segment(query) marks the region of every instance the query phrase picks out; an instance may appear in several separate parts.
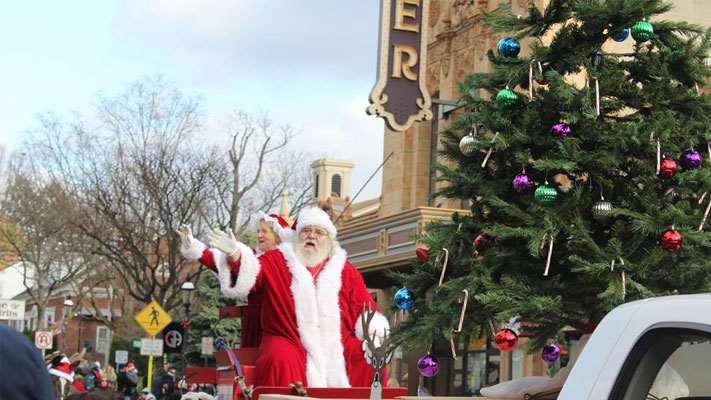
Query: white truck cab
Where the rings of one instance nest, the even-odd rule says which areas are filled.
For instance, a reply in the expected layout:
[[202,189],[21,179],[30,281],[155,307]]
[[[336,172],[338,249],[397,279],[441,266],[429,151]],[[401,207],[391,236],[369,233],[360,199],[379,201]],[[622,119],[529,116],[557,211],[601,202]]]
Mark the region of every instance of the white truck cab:
[[665,362],[677,372],[666,385],[688,386],[688,396],[671,397],[667,400],[684,399],[711,400],[711,293],[705,294],[660,297],[631,302],[615,308],[603,319],[590,338],[572,369],[557,400],[603,399],[608,400],[641,400],[662,398],[650,394],[650,389]]

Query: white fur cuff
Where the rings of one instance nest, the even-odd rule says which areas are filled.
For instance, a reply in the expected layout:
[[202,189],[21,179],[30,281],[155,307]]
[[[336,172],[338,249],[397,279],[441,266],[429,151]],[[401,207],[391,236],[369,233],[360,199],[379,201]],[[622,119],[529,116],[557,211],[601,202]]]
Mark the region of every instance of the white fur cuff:
[[215,259],[218,271],[221,291],[226,297],[235,298],[246,301],[251,289],[255,284],[261,268],[258,258],[254,254],[252,249],[238,241],[237,246],[241,254],[239,272],[234,286],[231,285],[232,280],[232,272],[227,260],[227,256],[221,252],[217,252]]
[[[383,339],[386,331],[389,331],[389,324],[388,320],[385,316],[378,312],[376,312],[370,322],[368,334],[372,337],[375,332],[378,338]],[[355,331],[356,337],[360,340],[364,340],[363,328],[362,327],[362,315],[357,318],[355,325]]]
[[180,250],[183,256],[189,261],[197,261],[202,257],[203,253],[206,248],[205,244],[200,241],[194,238],[191,246],[187,248],[181,244]]

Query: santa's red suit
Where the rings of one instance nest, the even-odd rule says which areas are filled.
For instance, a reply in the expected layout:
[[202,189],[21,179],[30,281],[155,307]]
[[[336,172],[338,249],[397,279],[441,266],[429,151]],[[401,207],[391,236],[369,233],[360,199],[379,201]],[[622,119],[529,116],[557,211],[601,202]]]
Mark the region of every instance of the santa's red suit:
[[[242,320],[240,342],[240,347],[258,347],[261,342],[261,330],[259,312],[255,315],[251,313],[242,315]],[[194,254],[189,250],[183,250],[184,256],[192,261],[196,260],[216,274],[219,278],[217,267],[215,260],[215,254],[222,254],[216,249],[210,249],[205,247],[200,255]],[[262,298],[261,294],[255,293],[250,293],[246,302],[251,306],[256,307],[257,309],[261,308]],[[232,263],[225,261],[235,268],[238,268],[239,263]],[[232,277],[230,286],[234,285],[236,279],[236,275]],[[202,243],[198,242],[196,246],[204,246]]]
[[[299,381],[310,387],[370,387],[373,377],[372,367],[365,361],[362,346],[361,316],[363,305],[375,307],[360,274],[346,258],[346,252],[339,247],[334,248],[330,259],[314,275],[297,260],[291,243],[286,242],[258,257],[246,246],[239,243],[241,258],[237,263],[229,263],[223,252],[216,252],[215,262],[218,268],[221,290],[226,296],[245,300],[251,293],[262,295],[261,327],[262,335],[256,369],[256,386],[283,386]],[[370,323],[370,333],[381,332],[389,326],[386,318],[378,312]],[[196,254],[203,254],[204,247],[191,250]]]

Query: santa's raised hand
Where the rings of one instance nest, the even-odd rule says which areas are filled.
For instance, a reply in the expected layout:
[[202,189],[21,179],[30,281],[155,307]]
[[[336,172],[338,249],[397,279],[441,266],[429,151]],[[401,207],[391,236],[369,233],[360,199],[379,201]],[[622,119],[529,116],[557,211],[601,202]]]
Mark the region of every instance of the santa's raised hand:
[[241,254],[238,247],[238,242],[235,238],[234,233],[228,228],[226,232],[216,228],[208,234],[208,240],[209,244],[227,255],[231,259],[239,259]]
[[176,231],[181,239],[181,243],[184,248],[190,248],[194,244],[195,240],[192,234],[191,228],[187,225],[183,224]]

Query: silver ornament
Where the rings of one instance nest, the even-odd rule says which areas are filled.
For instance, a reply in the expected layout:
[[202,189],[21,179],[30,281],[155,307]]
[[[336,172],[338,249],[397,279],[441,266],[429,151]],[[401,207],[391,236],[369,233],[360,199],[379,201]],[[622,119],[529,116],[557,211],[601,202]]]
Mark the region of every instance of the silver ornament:
[[464,156],[472,156],[475,151],[474,145],[476,141],[476,137],[471,133],[461,138],[459,145],[460,150]]
[[602,221],[607,219],[611,216],[611,212],[613,208],[612,204],[610,202],[603,200],[594,203],[592,207],[592,212],[593,218],[599,221]]

